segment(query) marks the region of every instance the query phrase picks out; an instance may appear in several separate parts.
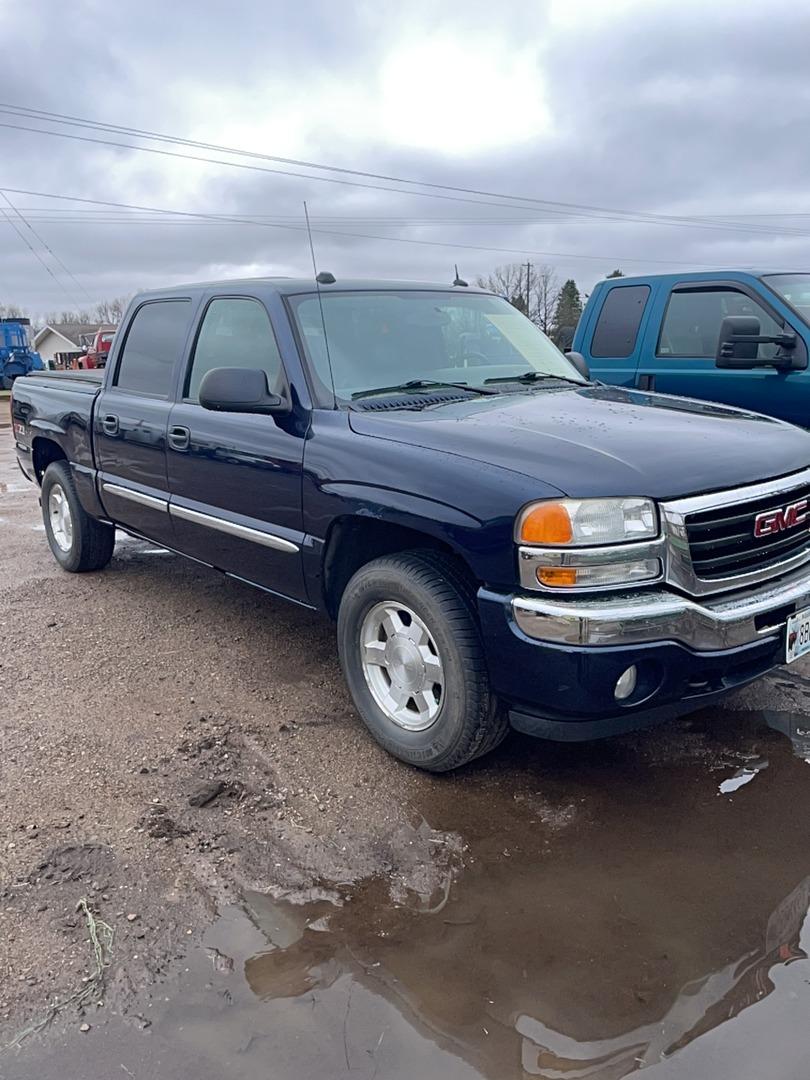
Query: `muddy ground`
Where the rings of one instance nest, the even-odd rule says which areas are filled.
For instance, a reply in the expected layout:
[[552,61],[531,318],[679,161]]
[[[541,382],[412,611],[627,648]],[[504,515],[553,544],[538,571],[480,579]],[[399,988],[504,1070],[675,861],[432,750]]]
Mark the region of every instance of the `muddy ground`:
[[[343,688],[330,624],[147,544],[122,537],[110,568],[94,576],[62,573],[46,548],[35,491],[15,469],[9,428],[0,431],[0,1079],[263,1078],[585,1076],[613,1080],[643,1067],[658,1076],[807,1078],[810,972],[803,950],[810,885],[808,664],[777,672],[713,710],[648,733],[585,746],[544,745],[516,735],[490,758],[450,777],[430,777],[394,762],[367,737]],[[105,968],[99,978],[90,938],[94,919]]]

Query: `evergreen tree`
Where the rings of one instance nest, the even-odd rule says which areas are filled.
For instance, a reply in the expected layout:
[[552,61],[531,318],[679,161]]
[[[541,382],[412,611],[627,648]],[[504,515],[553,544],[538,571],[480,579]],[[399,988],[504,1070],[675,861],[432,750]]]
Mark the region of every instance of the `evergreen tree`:
[[563,349],[570,347],[577,324],[582,313],[582,299],[576,283],[573,279],[567,279],[560,290],[555,310],[551,337],[557,345]]

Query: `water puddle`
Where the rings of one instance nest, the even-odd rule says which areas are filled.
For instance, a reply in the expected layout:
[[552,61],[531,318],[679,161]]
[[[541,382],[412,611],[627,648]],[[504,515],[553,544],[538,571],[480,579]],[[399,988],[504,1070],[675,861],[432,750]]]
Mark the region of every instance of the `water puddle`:
[[[423,809],[432,826],[461,833],[467,844],[460,875],[430,898],[408,895],[395,904],[384,878],[326,889],[302,904],[254,892],[222,913],[153,1010],[149,1035],[101,1029],[82,1045],[116,1076],[122,1067],[136,1076],[151,1075],[152,1054],[174,1078],[193,1060],[195,1079],[294,1080],[354,1076],[377,1080],[520,1080],[524,1078],[617,1080],[645,1068],[657,1080],[698,1077],[787,1080],[806,1075],[810,997],[810,923],[810,787],[805,762],[810,753],[810,725],[796,716],[727,714],[718,732],[709,718],[698,735],[647,736],[583,750],[560,749],[524,762],[526,742],[491,773],[438,785],[435,805]],[[717,777],[739,763],[733,798],[719,798]],[[57,1076],[39,1063],[37,1078]]]
[[754,760],[737,770],[734,775],[722,781],[719,785],[718,790],[720,794],[732,794],[751,781],[760,772],[768,766],[768,760],[764,758],[752,759]]

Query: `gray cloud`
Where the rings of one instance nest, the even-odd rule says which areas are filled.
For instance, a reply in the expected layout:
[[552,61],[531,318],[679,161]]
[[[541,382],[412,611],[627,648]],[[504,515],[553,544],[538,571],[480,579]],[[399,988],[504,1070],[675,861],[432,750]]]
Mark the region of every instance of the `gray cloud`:
[[[448,280],[456,261],[467,277],[527,256],[477,248],[527,250],[585,287],[618,265],[627,271],[663,269],[667,265],[760,265],[810,268],[810,205],[805,191],[810,159],[807,130],[810,78],[793,56],[810,35],[810,14],[794,4],[697,3],[548,5],[474,3],[438,14],[432,4],[253,3],[181,4],[80,2],[70,5],[42,0],[4,11],[4,63],[0,71],[0,101],[383,173],[564,202],[689,217],[739,219],[739,230],[699,222],[679,227],[434,199],[166,158],[0,127],[0,186],[223,215],[268,215],[295,228],[213,224],[100,223],[91,206],[13,195],[36,229],[82,284],[81,290],[53,264],[31,233],[20,227],[63,283],[58,285],[0,216],[0,299],[41,311],[167,282],[251,273],[309,272],[301,203],[308,199],[321,264],[337,274]],[[435,84],[445,48],[453,81],[426,104],[423,91]],[[447,247],[330,235],[329,231],[362,233],[413,241],[442,241]],[[88,135],[76,129],[0,115],[0,121]],[[406,110],[410,96],[427,135],[422,143]],[[427,57],[426,67],[385,67],[411,55]],[[522,84],[509,82],[510,68],[529,72]],[[785,213],[807,217],[746,217]]]

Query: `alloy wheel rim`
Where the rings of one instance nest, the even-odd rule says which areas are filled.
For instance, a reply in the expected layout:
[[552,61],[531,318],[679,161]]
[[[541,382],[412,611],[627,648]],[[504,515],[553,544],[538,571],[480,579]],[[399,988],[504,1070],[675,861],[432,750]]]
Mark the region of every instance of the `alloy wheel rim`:
[[69,504],[62,486],[56,483],[50,490],[48,497],[48,512],[52,536],[61,551],[67,552],[72,548],[73,532],[73,522]]
[[445,684],[444,666],[433,636],[426,624],[412,609],[396,601],[387,601],[376,604],[366,615],[361,626],[360,645],[363,674],[374,700],[387,718],[405,730],[420,731],[427,729],[435,722],[444,700]]

